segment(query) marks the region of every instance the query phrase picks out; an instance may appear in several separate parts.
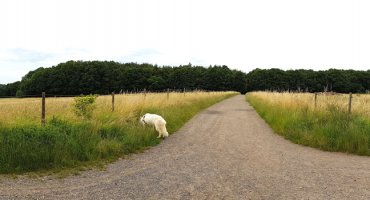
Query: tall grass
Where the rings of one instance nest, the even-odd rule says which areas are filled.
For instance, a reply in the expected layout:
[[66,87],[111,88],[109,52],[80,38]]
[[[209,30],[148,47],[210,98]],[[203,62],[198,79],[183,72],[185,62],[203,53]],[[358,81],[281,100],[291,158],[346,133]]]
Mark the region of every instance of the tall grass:
[[111,96],[98,96],[96,108],[90,121],[73,115],[73,98],[47,98],[47,122],[45,126],[40,126],[40,99],[0,99],[0,173],[15,173],[33,171],[43,169],[60,169],[79,166],[91,162],[103,162],[116,159],[122,155],[142,150],[159,143],[161,140],[156,138],[158,134],[150,127],[144,127],[137,123],[139,116],[147,112],[157,113],[163,116],[167,121],[168,132],[173,133],[199,111],[213,104],[236,94],[235,92],[203,93],[192,93],[171,93],[168,100],[166,94],[153,94],[117,95],[115,112],[111,112]]
[[253,92],[247,94],[246,98],[259,114],[272,128],[275,132],[296,143],[313,147],[329,151],[338,151],[352,153],[360,155],[370,155],[370,95],[354,95],[353,100],[353,111],[350,115],[348,112],[348,95],[319,95],[316,108],[314,102],[314,94],[302,94],[259,92]]

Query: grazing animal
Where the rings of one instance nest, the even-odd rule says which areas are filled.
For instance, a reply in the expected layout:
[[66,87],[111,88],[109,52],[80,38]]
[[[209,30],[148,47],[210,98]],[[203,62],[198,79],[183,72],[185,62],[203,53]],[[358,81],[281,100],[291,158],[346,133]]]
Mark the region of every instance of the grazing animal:
[[159,116],[161,115],[147,113],[141,117],[140,120],[140,124],[141,122],[144,126],[147,125],[154,125],[155,129],[159,134],[158,138],[164,137],[162,138],[168,137],[169,134],[168,133],[166,127],[166,122],[163,117]]

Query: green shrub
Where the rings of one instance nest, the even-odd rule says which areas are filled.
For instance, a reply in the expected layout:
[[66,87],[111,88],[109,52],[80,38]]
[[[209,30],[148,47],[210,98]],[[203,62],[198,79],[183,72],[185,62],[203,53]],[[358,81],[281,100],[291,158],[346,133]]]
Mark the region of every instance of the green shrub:
[[86,95],[88,96],[83,96],[75,97],[74,100],[74,112],[77,116],[81,116],[85,118],[86,119],[91,119],[92,115],[93,112],[96,107],[95,103],[96,101],[97,96],[95,95]]

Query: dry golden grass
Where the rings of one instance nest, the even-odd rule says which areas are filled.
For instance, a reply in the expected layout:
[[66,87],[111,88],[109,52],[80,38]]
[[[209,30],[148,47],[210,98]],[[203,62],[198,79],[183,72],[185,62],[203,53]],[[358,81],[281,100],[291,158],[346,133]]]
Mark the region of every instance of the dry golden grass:
[[[160,93],[134,94],[115,95],[115,109],[114,113],[111,112],[112,102],[111,104],[112,98],[110,95],[106,96],[98,96],[96,103],[96,108],[93,115],[93,120],[99,123],[107,123],[114,122],[125,123],[131,120],[136,120],[137,114],[142,114],[143,110],[154,108],[159,109],[163,107],[167,107],[179,105],[190,104],[193,102],[204,99],[223,96],[228,93],[233,93],[231,92],[197,92],[181,93],[173,92],[169,94],[169,98],[167,98],[167,93]],[[9,98],[7,99],[0,99],[0,122],[4,125],[12,125],[30,123],[39,123],[41,114],[41,98],[27,98],[23,99]],[[53,117],[70,121],[79,121],[83,119],[75,116],[73,109],[74,100],[72,97],[64,98],[55,98],[51,97],[46,99],[46,116],[47,120]]]
[[[328,106],[335,106],[341,108],[345,111],[349,110],[348,109],[349,99],[349,94],[333,94],[317,93],[317,104],[315,108],[315,94],[309,93],[292,93],[262,92],[253,92],[248,94],[261,99],[265,102],[277,105],[284,108],[294,108],[299,109],[304,108],[312,110],[312,109],[316,109],[318,111],[323,111],[327,110]],[[357,113],[370,119],[370,94],[352,94],[352,112]]]

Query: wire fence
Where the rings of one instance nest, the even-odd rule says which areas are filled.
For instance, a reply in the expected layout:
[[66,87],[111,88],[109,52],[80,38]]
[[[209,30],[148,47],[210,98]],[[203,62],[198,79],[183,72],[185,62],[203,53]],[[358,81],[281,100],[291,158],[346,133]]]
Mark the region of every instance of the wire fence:
[[[168,92],[172,93],[174,92],[178,93],[195,92],[213,92],[213,90],[193,89],[189,89],[185,88],[181,89],[173,89],[167,88],[169,89],[157,90],[147,90],[145,89],[141,90],[137,89],[131,90],[124,90],[122,89],[118,91],[113,91],[116,95],[123,94],[132,94],[151,93],[164,93]],[[91,94],[91,95],[95,94],[100,95],[111,95],[111,91],[110,93],[91,93],[71,94],[51,94],[46,92],[45,97],[48,98],[53,97],[57,98],[58,97],[74,97],[87,95]],[[0,96],[0,98],[40,98],[42,97],[42,93],[34,95],[7,96]]]
[[[167,99],[169,99],[171,95],[171,93],[183,93],[184,97],[186,96],[186,93],[207,92],[214,92],[216,91],[197,90],[199,89],[193,90],[187,90],[186,88],[179,90],[181,89],[169,89],[169,88],[165,90],[157,90],[155,91],[151,90],[147,91],[146,89],[142,90],[125,91],[121,90],[117,93],[113,92],[109,94],[100,94],[98,95],[105,96],[111,95],[112,100],[111,101],[111,111],[114,112],[115,110],[115,95],[134,95],[141,94],[145,98],[147,94],[152,93],[157,93],[166,94],[167,92]],[[0,98],[28,98],[41,99],[41,124],[45,126],[46,120],[46,99],[49,98],[70,97],[75,97],[87,95],[88,94],[72,95],[71,95],[49,94],[45,92],[43,92],[39,94],[41,95],[34,95],[12,96],[0,96]]]

